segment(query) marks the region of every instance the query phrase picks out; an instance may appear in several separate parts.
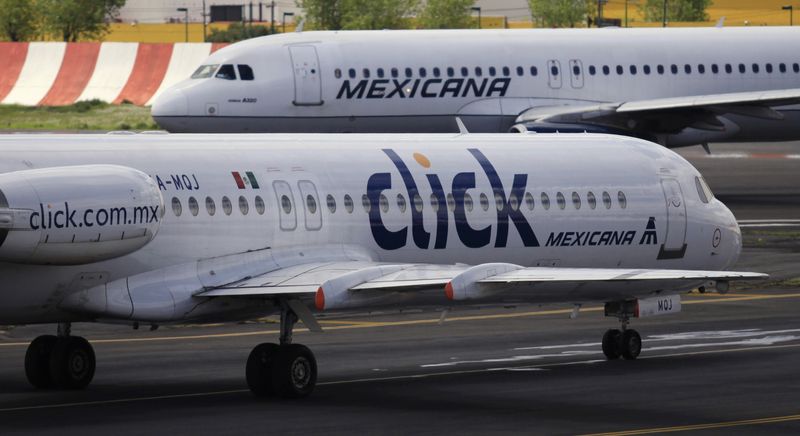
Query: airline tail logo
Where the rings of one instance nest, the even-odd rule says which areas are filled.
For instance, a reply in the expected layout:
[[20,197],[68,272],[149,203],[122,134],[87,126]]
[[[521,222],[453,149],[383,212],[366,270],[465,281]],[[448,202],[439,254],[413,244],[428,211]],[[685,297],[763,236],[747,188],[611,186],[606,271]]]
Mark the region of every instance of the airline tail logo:
[[[519,208],[512,208],[510,204],[510,195],[520,199],[524,197],[527,181],[527,174],[514,174],[511,191],[507,193],[494,167],[488,159],[477,149],[468,149],[488,179],[497,202],[496,213],[496,224],[474,229],[469,223],[465,207],[465,197],[468,190],[476,187],[476,172],[462,172],[455,175],[451,187],[454,203],[453,217],[458,238],[466,247],[477,248],[486,246],[491,243],[494,232],[494,247],[507,247],[510,220],[526,247],[539,247],[539,242],[531,226]],[[431,233],[424,228],[422,210],[414,205],[422,200],[417,182],[403,160],[391,149],[382,150],[391,160],[401,177],[411,203],[411,238],[416,246],[421,249],[445,249],[447,244],[450,214],[447,205],[447,200],[443,186],[437,174],[426,174],[425,178],[439,206],[436,212],[436,224],[435,239],[431,245]],[[388,230],[383,222],[379,205],[382,192],[392,188],[392,178],[389,172],[371,174],[367,183],[367,194],[370,204],[369,218],[374,239],[382,249],[393,250],[407,246],[409,229],[407,226],[395,231]],[[430,161],[423,155],[415,152],[414,159],[424,168],[430,168]]]

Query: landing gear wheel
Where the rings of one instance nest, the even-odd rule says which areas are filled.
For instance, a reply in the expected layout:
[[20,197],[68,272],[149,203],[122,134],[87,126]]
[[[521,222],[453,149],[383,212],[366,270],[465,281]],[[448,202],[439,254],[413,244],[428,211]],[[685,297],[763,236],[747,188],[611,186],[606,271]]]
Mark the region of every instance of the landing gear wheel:
[[50,375],[56,387],[67,389],[82,389],[89,385],[94,375],[96,364],[95,354],[92,347],[84,338],[75,336],[58,337],[49,360]]
[[308,396],[314,389],[317,378],[317,365],[313,353],[305,346],[298,344],[286,344],[279,347],[272,368],[272,385],[276,395],[286,398],[302,398]]
[[622,336],[622,332],[617,329],[609,329],[604,335],[602,341],[602,350],[604,354],[608,360],[615,360],[619,358],[621,354],[620,349],[620,340]]
[[25,373],[30,384],[39,389],[45,389],[53,387],[54,383],[50,375],[50,357],[57,341],[57,337],[52,335],[44,335],[36,338],[28,347],[25,358]]
[[251,352],[248,358],[246,366],[246,378],[249,389],[256,397],[266,397],[272,395],[274,392],[272,381],[272,368],[274,363],[275,357],[278,352],[279,346],[273,343],[262,343],[255,347]]
[[628,329],[623,332],[621,340],[621,353],[623,358],[627,360],[634,360],[640,355],[642,344],[641,337],[637,331],[632,329]]

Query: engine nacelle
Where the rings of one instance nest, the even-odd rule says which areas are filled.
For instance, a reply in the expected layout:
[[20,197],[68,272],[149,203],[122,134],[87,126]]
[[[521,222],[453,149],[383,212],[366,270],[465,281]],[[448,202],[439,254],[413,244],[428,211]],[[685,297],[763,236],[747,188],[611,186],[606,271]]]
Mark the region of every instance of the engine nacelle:
[[146,174],[133,168],[113,165],[86,165],[27,170],[0,174],[0,261],[34,264],[53,264],[62,265],[90,263],[114,258],[134,252],[149,243],[157,233],[164,211],[162,195],[154,180]]

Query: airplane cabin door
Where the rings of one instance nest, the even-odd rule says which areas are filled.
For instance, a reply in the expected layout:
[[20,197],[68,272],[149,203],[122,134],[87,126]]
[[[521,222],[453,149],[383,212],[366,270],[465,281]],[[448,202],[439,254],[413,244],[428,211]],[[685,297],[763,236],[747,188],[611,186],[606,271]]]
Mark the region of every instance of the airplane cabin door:
[[560,62],[556,60],[548,60],[547,62],[548,82],[549,86],[554,89],[559,89],[562,87],[561,70]]
[[319,62],[315,46],[305,45],[289,46],[290,55],[293,68],[295,90],[294,105],[303,106],[323,105],[322,97]]
[[583,69],[581,61],[574,59],[569,60],[570,68],[570,76],[571,84],[572,88],[578,89],[582,88],[584,84],[583,73]]
[[298,186],[301,196],[300,203],[304,204],[305,225],[307,230],[314,231],[319,230],[322,226],[322,214],[320,209],[321,205],[315,185],[311,181],[305,180],[298,181]]
[[280,229],[286,231],[290,231],[295,229],[297,225],[296,212],[296,202],[295,202],[291,187],[286,181],[276,181],[272,183],[276,198],[278,209]]
[[663,191],[665,196],[667,216],[666,234],[658,258],[661,259],[682,258],[686,249],[686,243],[687,220],[686,209],[680,185],[676,179],[662,179],[661,182]]

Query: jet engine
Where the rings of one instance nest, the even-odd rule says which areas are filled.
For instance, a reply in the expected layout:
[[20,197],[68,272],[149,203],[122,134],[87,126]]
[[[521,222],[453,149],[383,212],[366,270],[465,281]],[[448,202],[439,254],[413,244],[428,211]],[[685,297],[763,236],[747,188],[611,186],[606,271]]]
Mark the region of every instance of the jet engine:
[[115,258],[134,252],[149,243],[157,233],[164,211],[162,194],[153,179],[141,171],[127,167],[111,165],[86,165],[25,170],[0,174],[0,261],[33,264],[55,264],[59,265],[84,264]]

